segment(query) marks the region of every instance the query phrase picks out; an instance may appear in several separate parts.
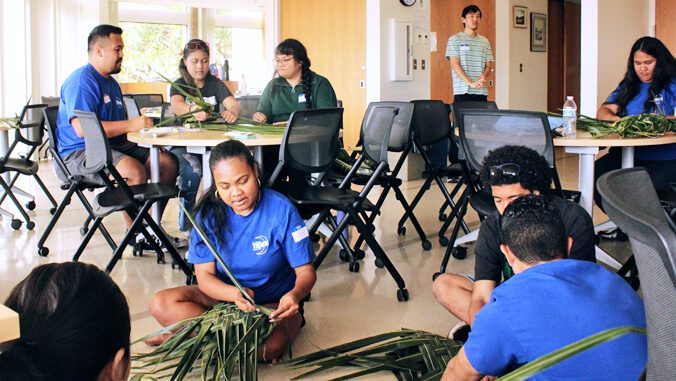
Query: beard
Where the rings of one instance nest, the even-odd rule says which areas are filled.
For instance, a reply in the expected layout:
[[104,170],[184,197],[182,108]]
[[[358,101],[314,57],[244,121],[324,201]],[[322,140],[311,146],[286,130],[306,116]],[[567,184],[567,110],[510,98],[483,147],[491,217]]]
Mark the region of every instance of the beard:
[[117,74],[121,72],[121,65],[122,61],[121,60],[117,62],[119,65],[116,64],[116,65],[113,69],[110,74]]

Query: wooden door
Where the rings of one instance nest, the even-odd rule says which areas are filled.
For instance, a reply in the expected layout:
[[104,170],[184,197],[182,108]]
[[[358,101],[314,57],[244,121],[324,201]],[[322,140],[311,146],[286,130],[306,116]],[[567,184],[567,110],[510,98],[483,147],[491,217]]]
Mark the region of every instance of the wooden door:
[[673,22],[676,18],[676,3],[672,0],[655,0],[655,19],[656,27],[655,34],[656,38],[660,39],[670,51],[672,55],[676,55],[676,23]]
[[[437,52],[431,52],[431,99],[440,99],[447,103],[452,103],[453,98],[452,77],[450,63],[445,57],[446,47],[448,39],[464,29],[461,19],[462,11],[466,6],[474,4],[481,8],[482,16],[477,32],[488,39],[495,58],[495,0],[462,0],[458,1],[440,0],[430,0],[430,20],[431,32],[437,32]],[[495,73],[493,72],[488,80],[494,83],[488,87],[488,100],[495,101]]]
[[579,105],[580,100],[580,83],[581,69],[580,65],[581,37],[581,9],[580,4],[561,0],[548,0],[548,29],[549,33],[548,40],[548,77],[547,110],[551,112],[559,112],[567,96],[571,94]]
[[360,81],[366,81],[366,72],[362,68],[366,66],[366,0],[320,1],[292,0],[281,0],[281,39],[294,38],[302,42],[308,51],[312,70],[328,79],[331,83],[339,100],[343,101],[344,113],[344,139],[346,147],[356,145],[363,116],[366,109],[366,95],[365,88],[360,88]]

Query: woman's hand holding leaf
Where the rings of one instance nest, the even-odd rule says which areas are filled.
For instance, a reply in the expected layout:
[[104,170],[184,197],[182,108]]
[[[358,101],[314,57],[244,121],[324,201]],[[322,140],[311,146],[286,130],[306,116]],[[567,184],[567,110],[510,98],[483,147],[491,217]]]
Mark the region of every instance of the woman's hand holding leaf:
[[209,113],[202,111],[198,111],[200,112],[196,112],[192,115],[194,116],[196,120],[201,121],[207,121],[205,120],[209,119],[210,115]]
[[238,117],[238,116],[231,112],[226,110],[221,115],[225,122],[229,124],[233,124],[237,121]]
[[291,291],[283,296],[280,300],[278,307],[270,316],[270,322],[279,322],[292,316],[298,313],[299,309],[299,300]]
[[[250,312],[259,311],[256,306],[251,303],[243,294],[237,291],[235,297],[233,301],[242,311],[246,312]],[[254,291],[246,287],[245,290],[253,301],[254,295]]]

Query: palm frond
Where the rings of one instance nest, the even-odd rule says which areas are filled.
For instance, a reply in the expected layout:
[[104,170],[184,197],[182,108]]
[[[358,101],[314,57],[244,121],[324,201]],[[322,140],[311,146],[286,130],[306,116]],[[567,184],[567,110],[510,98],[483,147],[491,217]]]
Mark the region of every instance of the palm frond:
[[354,366],[362,369],[360,370],[331,380],[334,381],[351,379],[383,371],[392,372],[399,380],[421,380],[440,379],[449,360],[455,356],[463,344],[443,337],[426,332],[406,329],[377,335],[288,360],[282,363],[292,365],[292,369],[307,368],[312,367],[316,368],[293,378],[299,379],[311,376],[339,366]]
[[[603,120],[582,115],[577,118],[577,129],[589,131],[593,138],[601,138],[616,133],[622,138],[643,137],[659,137],[670,131],[676,132],[676,120],[669,119],[662,114],[654,113],[644,113],[636,115],[628,115],[616,121]],[[562,114],[550,113],[548,115],[560,117]]]

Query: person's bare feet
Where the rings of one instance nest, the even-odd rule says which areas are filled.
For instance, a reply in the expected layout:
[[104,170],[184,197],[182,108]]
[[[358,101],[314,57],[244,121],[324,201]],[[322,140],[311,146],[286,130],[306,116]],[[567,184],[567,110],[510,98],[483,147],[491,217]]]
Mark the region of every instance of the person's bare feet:
[[167,340],[174,334],[169,332],[151,338],[146,340],[145,341],[144,343],[149,346],[158,346],[165,342]]

